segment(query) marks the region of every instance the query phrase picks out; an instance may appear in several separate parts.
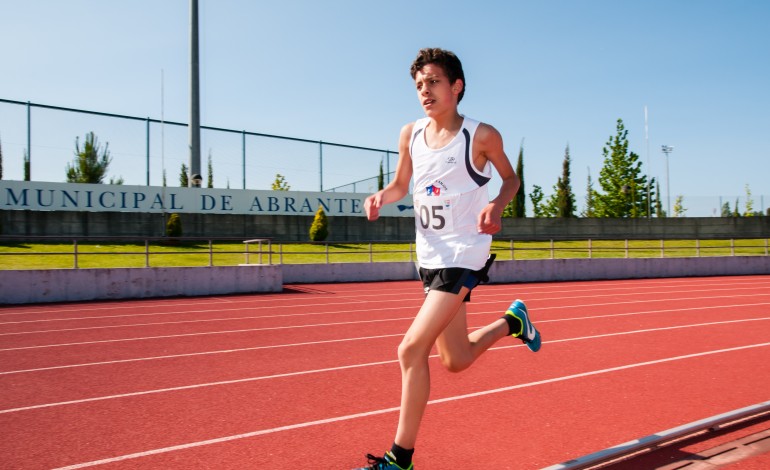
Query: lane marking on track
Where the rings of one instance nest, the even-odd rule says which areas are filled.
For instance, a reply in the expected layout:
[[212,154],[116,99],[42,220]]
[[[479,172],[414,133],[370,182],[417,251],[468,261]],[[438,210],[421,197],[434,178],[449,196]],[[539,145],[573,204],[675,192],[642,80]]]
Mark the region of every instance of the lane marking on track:
[[[403,336],[403,332],[393,334],[323,340],[306,342],[259,346],[221,350],[205,351],[168,355],[146,357],[107,361],[102,361],[87,363],[73,364],[8,371],[0,371],[0,376],[4,375],[62,369],[135,362],[155,360],[241,352],[290,347],[297,347],[365,340],[371,340]],[[619,317],[661,313],[696,311],[707,309],[720,309],[724,306],[716,306],[714,307],[698,307],[650,311],[630,312],[626,313],[544,320],[539,320],[537,324],[569,321],[578,321],[590,319]],[[760,303],[756,304],[738,304],[727,306],[731,308],[770,305],[770,303]],[[35,346],[35,348],[67,346],[71,344],[56,344],[45,346]],[[496,313],[496,311],[480,312],[468,313],[468,315],[476,315]],[[145,338],[133,338],[128,340],[154,339],[159,337],[147,337]],[[480,329],[484,326],[469,327],[470,331]],[[408,320],[412,318],[402,318],[400,319],[390,319],[394,321]],[[562,340],[552,340],[548,342],[556,342]],[[75,343],[79,345],[92,343]]]
[[0,372],[0,375],[4,375],[62,369],[103,365],[170,359],[199,356],[242,352],[292,347],[308,346],[325,344],[377,339],[403,336],[403,333],[392,334],[338,339],[285,344],[259,346],[233,349],[208,351],[170,355],[136,358],[117,360],[75,364],[55,366],[30,369],[9,371]]
[[[223,302],[211,302],[204,300],[193,303],[187,302],[147,303],[147,301],[139,301],[130,305],[112,306],[79,306],[72,308],[63,307],[54,309],[32,311],[0,313],[0,318],[5,316],[53,313],[59,314],[71,312],[145,309],[150,307],[171,308],[190,306],[201,308],[203,303],[204,310],[185,310],[169,312],[160,312],[141,314],[131,314],[108,316],[31,320],[29,321],[56,321],[126,317],[146,315],[164,315],[194,313],[203,313],[211,311],[244,310],[264,308],[253,304],[265,304],[273,308],[277,302],[293,303],[294,299],[290,294],[277,294],[267,296],[263,294],[256,298]],[[552,297],[553,286],[547,287],[517,285],[521,297],[531,293],[537,295],[542,291],[548,293],[548,297],[541,299],[534,298],[529,300],[559,300],[600,296],[627,295],[640,294],[639,289],[658,289],[668,287],[665,283],[651,286],[615,283],[610,285],[599,281],[592,282],[586,281],[588,288],[584,287],[569,289],[559,286],[559,293],[569,293],[574,292],[584,294],[591,291],[602,292],[600,295]],[[381,298],[381,290],[371,294],[356,294],[356,297],[347,297],[353,292],[372,292],[372,290],[332,293],[325,296],[314,296],[313,299],[320,299],[324,298],[337,299],[341,297],[365,303],[360,297],[372,297]],[[705,291],[744,289],[761,289],[768,287],[764,284],[747,286],[743,283],[713,281],[713,285],[718,286],[718,289],[706,289]],[[208,309],[225,303],[234,304],[240,302],[247,303],[248,306],[226,309]],[[328,303],[322,302],[296,305],[298,307],[312,307],[328,305],[348,305],[350,301],[338,303]],[[684,287],[702,287],[712,285],[708,282],[702,282],[671,286],[680,289]],[[649,295],[665,293],[701,292],[705,289],[655,292],[645,292]],[[510,284],[493,284],[482,287],[491,292],[501,287],[508,289]],[[631,290],[635,292],[610,294],[607,291],[618,290]],[[494,296],[494,294],[480,292],[476,297]],[[423,300],[421,295],[413,298],[398,300]],[[288,305],[284,308],[293,308],[295,305]],[[599,283],[602,287],[592,287]],[[614,284],[620,286],[613,289]],[[566,284],[581,284],[567,282]]]
[[[176,451],[281,432],[357,419],[399,411],[399,407],[388,408],[311,421],[250,432],[155,449],[61,467],[53,470],[73,470]],[[770,346],[770,342],[755,344],[671,357],[667,358],[624,365],[521,384],[466,394],[430,400],[427,405],[433,405],[506,392],[514,390],[549,384],[626,370],[646,366],[659,364],[723,353]]]
[[[4,414],[60,406],[93,402],[137,396],[155,394],[233,384],[259,381],[272,379],[306,375],[343,370],[397,363],[397,359],[317,369],[283,373],[271,375],[196,384],[112,395],[36,405],[0,410],[0,414]],[[645,329],[572,338],[548,341],[548,343],[555,343],[577,341],[635,334],[657,332],[661,331],[749,322],[770,320],[770,316],[762,318],[714,322],[649,329]],[[525,346],[522,344],[512,345],[488,348],[488,351],[508,349]],[[430,358],[438,358],[438,355],[431,355]]]
[[[344,322],[319,323],[303,325],[291,325],[231,330],[226,330],[140,337],[124,338],[80,342],[49,344],[0,349],[0,352],[55,347],[62,347],[115,342],[134,341],[223,334],[251,332],[302,329],[307,328],[381,323],[386,322],[408,321],[413,320],[413,316],[381,319],[359,320]],[[762,303],[722,305],[716,306],[704,306],[675,309],[664,309],[583,317],[575,317],[564,319],[539,320],[538,323],[566,321],[574,321],[583,319],[606,318],[669,312],[677,312],[698,310],[731,308],[770,305],[770,301]],[[230,319],[218,320],[214,319],[173,322],[164,322],[140,324],[91,327],[6,333],[1,333],[0,336],[29,335],[33,334],[100,329],[111,329],[127,327],[152,326],[185,323],[194,323],[212,321],[225,321]],[[654,301],[635,301],[633,302],[619,302],[608,304],[600,304],[573,306],[541,307],[537,310],[576,308],[583,308],[634,303],[643,303],[648,304]],[[500,312],[499,311],[470,312],[466,315],[482,315]],[[671,302],[664,299],[660,302]],[[729,298],[739,297],[741,296],[729,296]],[[696,299],[681,299],[685,300],[698,300]],[[375,309],[380,311],[385,309]]]
[[[627,301],[629,303],[656,301],[699,300],[740,297],[769,296],[770,294],[763,291],[755,294],[735,294],[735,290],[756,290],[756,287],[746,287],[740,288],[719,286],[722,288],[712,289],[696,289],[675,292],[663,291],[641,293],[637,291],[626,293],[609,293],[604,289],[600,290],[601,294],[554,297],[553,295],[540,299],[536,297],[529,298],[526,302],[536,302],[542,300],[552,301],[610,297],[670,294],[728,291],[731,295],[667,299],[658,298]],[[248,306],[242,307],[171,311],[100,316],[74,317],[11,321],[0,322],[0,325],[7,325],[33,323],[93,320],[169,315],[196,314],[200,313],[257,310],[265,308],[261,306]],[[270,305],[266,308],[285,309],[289,309],[343,305],[349,305],[353,303],[367,304],[369,302],[360,298],[354,301],[302,304],[282,306]],[[355,309],[341,311],[337,310],[329,312],[310,312],[266,315],[258,316],[252,318],[277,318],[304,315],[323,315],[367,311],[372,309]],[[425,299],[423,295],[412,297],[400,297],[391,303],[410,301],[421,302]],[[502,294],[478,293],[475,298],[489,297],[498,298]],[[474,305],[501,302],[497,300],[482,302],[474,301]],[[404,308],[400,307],[382,307],[378,310]],[[586,290],[574,291],[586,294]],[[381,294],[371,296],[381,298]]]
[[[345,310],[338,310],[327,312],[308,312],[208,319],[183,320],[168,322],[155,322],[132,324],[95,326],[87,327],[0,333],[0,336],[85,330],[170,324],[236,320],[248,320],[316,316],[363,312],[393,310],[405,310],[406,306],[386,307],[381,306],[377,308],[372,308]],[[251,308],[230,308],[226,309],[146,313],[107,316],[30,320],[7,322],[0,322],[0,325],[33,324],[49,322],[95,320],[183,314],[194,314],[214,312],[219,313],[232,311],[239,312],[246,310],[258,309],[259,307]],[[721,296],[687,297],[672,299],[666,298],[644,299],[605,303],[551,306],[538,307],[538,310],[572,308],[585,308],[602,306],[658,302],[690,301],[724,299],[732,299],[740,297],[747,297],[751,298],[770,296],[770,292],[752,294],[733,294]],[[640,295],[639,294],[609,294],[585,296],[577,296],[560,298],[556,297],[548,297],[549,301],[584,298],[611,297],[615,298],[619,295]],[[490,301],[474,301],[474,306],[489,304],[500,304],[499,299]],[[318,304],[314,306],[350,305],[350,302],[340,303]],[[415,300],[422,302],[423,296],[418,299],[400,299],[399,302]],[[718,289],[712,290],[701,290],[689,292],[713,292]],[[293,310],[308,305],[291,306]],[[526,302],[537,302],[539,299],[531,299]],[[721,289],[733,292],[731,289]],[[419,305],[413,308],[418,309]],[[362,301],[358,303],[368,303]]]

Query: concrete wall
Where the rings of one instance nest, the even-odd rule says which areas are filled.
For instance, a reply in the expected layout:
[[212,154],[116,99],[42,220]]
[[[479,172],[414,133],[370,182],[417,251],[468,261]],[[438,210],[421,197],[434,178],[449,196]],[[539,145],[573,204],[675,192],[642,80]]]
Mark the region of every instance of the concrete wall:
[[593,259],[524,260],[495,262],[490,271],[490,277],[495,283],[568,281],[647,278],[715,276],[734,275],[753,275],[770,274],[770,256],[737,256],[733,257],[669,258]]
[[[502,231],[496,237],[526,240],[572,239],[663,239],[770,238],[770,217],[709,217],[708,218],[614,219],[578,218],[574,219],[540,218],[504,219]],[[109,212],[29,211],[0,210],[0,235],[13,236],[109,236],[160,237],[165,235],[165,216],[147,213]],[[313,216],[182,214],[183,236],[190,237],[272,238],[278,241],[307,241]],[[363,217],[329,217],[330,235],[327,241],[338,242],[365,241],[414,241],[414,220],[410,217],[385,217],[370,223]]]
[[265,292],[280,292],[283,288],[281,266],[250,265],[231,267],[133,268],[93,269],[21,270],[0,270],[0,304],[10,304],[94,300],[208,295]]
[[305,264],[298,264],[294,265],[288,264],[282,265],[284,283],[314,283],[337,282],[361,282],[419,279],[414,262],[378,262],[376,263],[352,263],[318,264],[311,265]]
[[[87,269],[0,271],[0,304],[7,304],[180,296],[221,295],[238,293],[281,292],[284,283],[356,282],[418,279],[415,264],[410,262],[354,263],[299,265],[251,265],[232,267]],[[575,259],[499,261],[494,263],[489,273],[493,283],[503,283],[701,276],[770,274],[770,256],[740,256],[736,257],[618,259]]]

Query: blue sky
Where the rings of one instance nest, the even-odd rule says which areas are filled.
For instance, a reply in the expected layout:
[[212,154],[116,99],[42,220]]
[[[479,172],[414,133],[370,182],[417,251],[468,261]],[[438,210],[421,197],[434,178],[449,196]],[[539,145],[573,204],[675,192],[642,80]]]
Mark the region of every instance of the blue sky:
[[[757,209],[770,207],[770,31],[770,1],[508,1],[359,1],[349,0],[258,2],[227,0],[200,0],[201,121],[204,125],[394,150],[400,126],[423,115],[407,70],[419,47],[444,47],[457,53],[465,67],[467,90],[460,112],[494,125],[501,133],[513,164],[523,141],[526,190],[537,184],[549,194],[559,175],[566,145],[570,146],[573,188],[582,204],[589,170],[595,181],[602,165],[602,149],[621,117],[629,132],[630,148],[641,156],[646,171],[658,179],[666,196],[666,167],[661,144],[674,146],[669,165],[671,198],[683,194],[689,215],[711,215],[720,202],[744,201],[748,184]],[[0,98],[136,116],[183,122],[188,121],[188,0],[114,2],[91,0],[3,0],[0,24]],[[73,159],[75,137],[94,130],[101,142],[109,142],[113,160],[110,176],[122,176],[128,185],[146,183],[145,124],[32,109],[32,175],[35,180],[64,181],[65,165]],[[285,176],[292,189],[316,191],[319,187],[317,146],[252,139],[247,140],[247,187],[267,190],[278,172]],[[156,126],[151,129],[151,184],[159,184],[163,167],[174,186],[187,151],[186,129]],[[0,103],[0,137],[4,161],[4,179],[22,179],[22,157],[26,144],[26,110],[21,106]],[[238,136],[203,133],[203,161],[210,152],[214,161],[215,187],[241,188],[241,140]],[[383,154],[324,150],[324,188],[329,188],[375,175]],[[645,139],[644,106],[648,108],[649,140]]]

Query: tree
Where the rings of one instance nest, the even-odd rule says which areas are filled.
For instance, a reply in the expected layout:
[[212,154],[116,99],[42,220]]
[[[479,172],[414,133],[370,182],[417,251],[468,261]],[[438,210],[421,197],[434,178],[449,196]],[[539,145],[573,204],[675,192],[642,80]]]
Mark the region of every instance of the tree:
[[595,204],[597,217],[638,217],[647,216],[647,178],[642,172],[642,164],[638,155],[628,150],[629,144],[627,136],[628,132],[625,128],[622,119],[617,119],[616,135],[610,137],[603,149],[604,164],[600,172],[599,181],[602,192],[595,193]]
[[185,188],[189,186],[189,172],[187,167],[185,163],[181,163],[180,180],[180,187],[185,187]]
[[511,202],[504,210],[503,217],[509,217],[522,218],[526,216],[526,200],[524,176],[523,153],[523,141],[518,156],[516,168],[516,173],[520,180],[520,185],[515,196]]
[[730,217],[732,216],[732,212],[730,208],[729,202],[726,201],[722,206],[721,209],[721,217]]
[[207,183],[207,188],[213,188],[213,169],[212,158],[211,149],[209,149],[207,167],[208,172]]
[[570,218],[575,217],[576,203],[574,194],[572,191],[570,179],[570,161],[569,146],[566,145],[562,176],[558,179],[554,188],[554,192],[543,207],[544,216]]
[[[662,207],[662,203],[661,199],[659,197],[655,198],[655,214],[656,214],[658,218],[663,218],[667,217],[667,215],[665,211]],[[656,194],[660,194],[660,190],[659,183],[656,183]]]
[[24,181],[31,181],[31,166],[29,154],[27,150],[25,148],[23,155],[24,177]]
[[276,174],[276,177],[274,181],[271,186],[271,189],[275,191],[290,191],[290,185],[286,182],[285,177],[280,174]]
[[684,217],[684,215],[687,210],[684,206],[683,203],[683,195],[678,195],[675,199],[673,210],[674,217]]
[[384,177],[383,162],[381,159],[379,167],[378,182],[378,191],[383,189],[384,187]]
[[534,185],[530,197],[531,201],[533,205],[533,209],[534,217],[537,218],[545,216],[544,209],[542,202],[544,198],[544,194],[541,187],[537,185]]
[[587,184],[586,205],[584,211],[580,214],[584,217],[595,217],[595,191],[593,188],[593,182],[590,173],[590,168],[589,170],[587,180]]
[[172,213],[169,217],[167,221],[166,228],[166,235],[169,237],[182,237],[182,224],[180,215],[177,213]]
[[79,137],[76,138],[76,143],[75,159],[71,165],[67,164],[66,170],[67,182],[74,183],[83,183],[102,184],[112,159],[109,154],[108,144],[102,149],[94,133],[90,132],[86,134],[84,146],[81,150],[79,143]]
[[753,207],[754,203],[749,185],[747,183],[745,186],[746,196],[746,200],[745,207],[744,216],[749,217],[757,215],[754,211]]
[[327,237],[329,233],[328,220],[322,206],[319,206],[311,226],[309,233],[310,240],[315,242],[320,241],[324,241]]

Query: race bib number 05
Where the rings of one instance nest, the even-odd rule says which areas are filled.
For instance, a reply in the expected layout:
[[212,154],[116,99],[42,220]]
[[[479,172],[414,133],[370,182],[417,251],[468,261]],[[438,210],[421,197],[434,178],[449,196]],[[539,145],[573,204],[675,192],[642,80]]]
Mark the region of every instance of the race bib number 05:
[[415,199],[415,216],[417,229],[424,232],[441,233],[448,233],[453,231],[453,211],[454,203],[453,198],[432,196],[424,196]]

